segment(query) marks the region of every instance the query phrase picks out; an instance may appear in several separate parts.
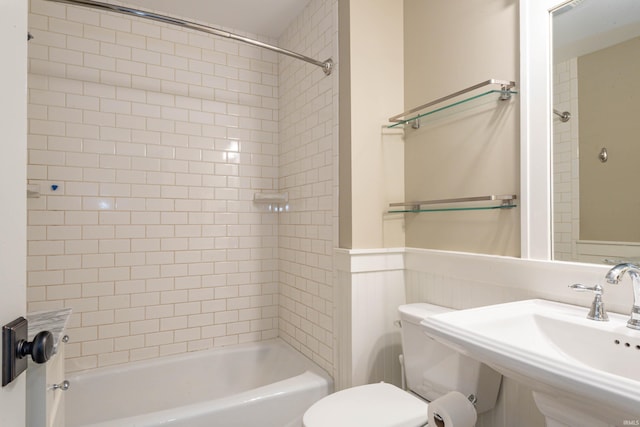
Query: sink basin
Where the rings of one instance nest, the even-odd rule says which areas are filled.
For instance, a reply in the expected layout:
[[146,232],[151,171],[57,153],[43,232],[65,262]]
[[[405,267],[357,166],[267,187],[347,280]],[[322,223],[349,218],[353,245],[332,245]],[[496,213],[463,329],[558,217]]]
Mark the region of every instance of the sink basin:
[[[528,300],[433,315],[422,322],[425,334],[493,367],[504,375],[529,385],[535,392],[543,393],[546,399],[536,399],[540,408],[540,401],[566,403],[579,413],[590,412],[593,420],[603,421],[603,425],[621,425],[625,422],[640,422],[640,332],[626,328],[627,316],[609,313],[610,322],[600,322],[586,319],[588,308],[542,300]],[[565,421],[554,425],[574,425]]]

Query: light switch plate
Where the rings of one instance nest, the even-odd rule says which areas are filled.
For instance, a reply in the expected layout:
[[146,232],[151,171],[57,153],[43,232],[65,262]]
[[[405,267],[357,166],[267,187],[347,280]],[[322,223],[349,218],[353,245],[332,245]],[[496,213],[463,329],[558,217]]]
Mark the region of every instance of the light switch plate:
[[28,335],[28,323],[25,318],[20,317],[3,326],[2,337],[2,385],[3,387],[12,382],[21,373],[27,369],[27,358],[17,358],[18,348],[18,343],[22,341],[27,343]]

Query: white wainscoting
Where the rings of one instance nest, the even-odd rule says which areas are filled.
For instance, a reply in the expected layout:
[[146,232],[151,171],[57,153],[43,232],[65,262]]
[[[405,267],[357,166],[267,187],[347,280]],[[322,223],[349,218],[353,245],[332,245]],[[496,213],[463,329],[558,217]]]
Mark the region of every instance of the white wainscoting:
[[398,358],[401,348],[400,332],[394,322],[399,319],[396,308],[406,302],[404,272],[404,249],[357,250],[335,250],[338,281],[335,294],[336,322],[335,332],[337,343],[337,358],[340,367],[336,385],[337,390],[357,385],[382,381],[400,385],[401,379]]

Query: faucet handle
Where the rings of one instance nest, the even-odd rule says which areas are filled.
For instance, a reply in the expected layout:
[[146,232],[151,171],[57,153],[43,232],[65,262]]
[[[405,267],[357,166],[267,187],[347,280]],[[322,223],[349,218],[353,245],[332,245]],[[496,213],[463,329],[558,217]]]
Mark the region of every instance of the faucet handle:
[[573,284],[568,287],[579,292],[589,291],[593,292],[595,296],[593,301],[589,312],[587,316],[588,319],[599,321],[608,321],[609,319],[604,306],[604,302],[602,300],[603,288],[597,284],[592,287],[590,287],[580,284]]
[[591,291],[595,293],[597,295],[602,295],[603,293],[603,288],[599,285],[597,284],[592,287],[588,287],[584,285],[580,284],[573,284],[568,286],[570,287],[568,288],[572,288],[572,289],[580,292],[587,291]]

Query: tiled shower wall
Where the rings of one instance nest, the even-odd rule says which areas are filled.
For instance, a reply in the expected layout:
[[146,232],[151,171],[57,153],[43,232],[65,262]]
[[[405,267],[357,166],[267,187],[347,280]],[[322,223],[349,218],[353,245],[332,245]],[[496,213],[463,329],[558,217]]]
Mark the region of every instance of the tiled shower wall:
[[579,261],[576,243],[579,239],[579,203],[578,116],[578,103],[577,58],[572,58],[554,65],[553,73],[554,91],[554,109],[562,112],[567,111],[571,112],[571,120],[564,123],[560,121],[558,116],[553,115],[554,183],[554,259],[568,261]]
[[[337,246],[337,182],[338,125],[337,116],[337,69],[329,77],[316,67],[281,55],[279,64],[280,126],[279,181],[281,190],[290,194],[289,210],[280,214],[279,230],[280,312],[280,336],[332,374],[334,361],[333,348],[333,248]],[[337,0],[312,0],[304,11],[290,26],[279,41],[282,46],[320,60],[337,57]]]
[[[29,30],[36,38],[29,43],[29,189],[41,192],[39,198],[28,199],[28,298],[30,311],[67,307],[74,308],[69,327],[71,341],[66,349],[68,372],[224,345],[270,338],[278,335],[278,214],[262,210],[251,201],[255,192],[277,191],[279,178],[278,143],[278,57],[272,52],[187,30],[104,12],[34,0],[30,1]],[[330,99],[315,67],[291,68],[293,90],[281,76],[284,91],[293,91],[291,102],[309,101],[315,114],[308,118],[298,116],[305,106],[292,105],[298,122],[286,125],[280,176],[295,199],[291,206],[304,212],[289,214],[283,222],[285,336],[311,355],[326,358],[325,366],[330,365],[330,260],[326,254],[332,240],[331,221],[331,139],[322,108],[316,110],[316,100]],[[310,141],[320,141],[316,149],[311,148]]]

